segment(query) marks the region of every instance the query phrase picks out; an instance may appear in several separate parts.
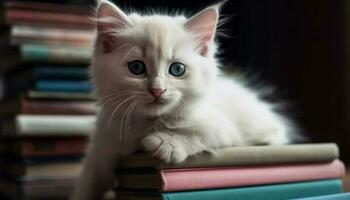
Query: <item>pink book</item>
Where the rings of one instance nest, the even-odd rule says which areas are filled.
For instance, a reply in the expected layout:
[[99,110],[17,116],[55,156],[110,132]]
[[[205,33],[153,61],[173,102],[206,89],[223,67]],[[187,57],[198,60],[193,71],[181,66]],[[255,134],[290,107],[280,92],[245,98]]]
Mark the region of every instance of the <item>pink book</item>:
[[89,27],[93,26],[93,21],[89,19],[88,15],[77,14],[63,13],[56,13],[40,11],[36,11],[16,10],[9,10],[6,12],[6,16],[7,24],[12,24],[24,22],[39,23],[46,23],[73,24],[79,27],[83,26],[87,26]]
[[121,174],[119,178],[119,185],[124,188],[129,188],[133,189],[137,188],[148,189],[156,189],[162,191],[179,191],[192,190],[246,186],[293,182],[310,181],[316,180],[341,178],[345,173],[345,168],[342,162],[338,160],[334,160],[334,161],[326,163],[301,164],[283,165],[249,166],[236,167],[200,168],[176,169],[167,169],[161,170],[157,173],[143,173],[145,174],[125,172]]

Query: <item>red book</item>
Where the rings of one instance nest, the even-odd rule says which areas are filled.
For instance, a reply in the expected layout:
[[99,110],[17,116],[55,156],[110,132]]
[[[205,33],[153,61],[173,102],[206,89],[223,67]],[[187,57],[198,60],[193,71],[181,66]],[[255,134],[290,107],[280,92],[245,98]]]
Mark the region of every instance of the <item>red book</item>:
[[36,100],[32,100],[21,98],[20,100],[16,101],[4,102],[0,104],[0,115],[7,116],[17,114],[41,114],[45,115],[49,114],[62,115],[76,115],[83,114],[81,115],[90,114],[95,114],[96,110],[95,102],[91,101],[68,101],[70,100],[64,101]]
[[132,170],[127,168],[119,172],[118,185],[123,188],[136,189],[149,189],[163,191],[178,191],[197,190],[219,188],[228,188],[245,186],[260,185],[295,182],[310,181],[329,179],[338,179],[344,176],[345,172],[345,168],[342,162],[336,159],[335,161],[323,163],[314,163],[279,165],[253,166],[216,167],[204,168],[165,169],[157,171],[151,171],[136,169]]
[[68,13],[64,13],[45,11],[40,11],[20,10],[7,10],[5,15],[6,23],[10,25],[15,24],[20,24],[43,25],[64,27],[87,28],[94,28],[94,21],[90,20],[88,15],[76,14]]
[[70,13],[83,14],[87,14],[91,13],[92,9],[91,10],[89,6],[69,5],[65,4],[49,3],[35,2],[13,1],[7,1],[5,4],[5,8],[8,9],[22,9],[26,10],[45,11],[55,12]]
[[87,138],[83,137],[25,137],[21,138],[3,138],[0,142],[0,151],[6,155],[25,157],[48,156],[52,156],[83,155],[87,144]]

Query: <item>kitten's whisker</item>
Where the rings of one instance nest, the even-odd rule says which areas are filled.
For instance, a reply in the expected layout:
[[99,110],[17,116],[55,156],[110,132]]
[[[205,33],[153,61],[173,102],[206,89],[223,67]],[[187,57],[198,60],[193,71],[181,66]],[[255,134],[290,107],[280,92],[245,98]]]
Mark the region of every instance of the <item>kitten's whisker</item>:
[[125,43],[123,44],[114,51],[119,51],[124,48],[127,47],[131,48],[136,46],[129,44],[131,43]]
[[126,116],[126,115],[132,106],[134,102],[133,102],[129,104],[122,117],[120,122],[119,133],[121,138],[120,139],[121,142],[124,134],[123,129],[124,125],[123,127],[124,120]]
[[[119,99],[123,99],[126,97],[120,97],[116,99],[111,100],[113,101],[108,102],[108,104],[113,104],[110,106],[114,106],[116,102],[117,103],[121,100]],[[130,96],[139,97],[139,94],[130,94]],[[104,105],[106,105],[105,103]]]
[[107,99],[104,103],[103,101],[98,101],[96,105],[99,106],[103,106],[111,102],[112,100],[113,102],[116,98],[121,97],[129,94],[124,94],[122,95],[115,95],[110,97],[108,101]]
[[129,55],[132,51],[133,50],[137,48],[135,47],[131,47],[127,53],[126,54],[121,61],[122,62],[126,61],[125,60]]
[[130,51],[130,49],[137,48],[136,46],[132,45],[129,43],[125,43],[119,47],[119,48],[113,51],[122,55],[123,54],[126,52]]
[[108,98],[118,94],[124,94],[122,93],[133,91],[131,90],[123,90],[121,91],[113,92],[113,93],[106,95],[98,99],[98,101],[102,101]]
[[[130,90],[125,90],[122,92],[117,92],[110,95],[106,95],[106,96],[99,100],[98,101],[97,105],[104,105],[114,100],[116,100],[114,99],[121,96],[130,95],[139,95],[143,93],[141,92]],[[105,101],[107,102],[102,102]],[[117,95],[118,94],[120,95]]]
[[114,95],[116,95],[120,92],[114,92],[112,93],[99,98],[98,99],[97,101],[101,101],[105,99]]
[[193,26],[192,29],[198,29],[203,28],[212,27],[216,24],[214,23],[207,23],[209,24],[204,24]]
[[112,121],[112,118],[113,120],[115,114],[120,107],[124,104],[129,101],[133,98],[135,97],[133,96],[130,97],[126,99],[116,106],[116,107],[113,111],[108,121],[108,127],[107,125],[108,129],[108,133],[110,134],[110,129]]
[[142,106],[141,108],[141,103],[138,103],[136,109],[136,121],[139,122],[140,120],[140,114],[141,110]]
[[[122,20],[115,17],[109,16],[107,17],[99,18],[95,18],[94,21],[98,22],[113,24],[117,23],[123,25],[121,26],[126,27],[129,25],[127,24]],[[104,33],[112,33],[117,32],[117,31],[113,29],[114,30],[102,31],[100,32]]]
[[119,98],[120,98],[127,95],[137,95],[131,92],[130,93],[126,93],[111,97],[110,99],[104,102],[99,103],[98,105],[102,106],[107,105],[107,104],[112,102]]
[[[111,121],[113,117],[112,114],[109,116],[107,128],[109,130],[107,131],[109,135],[110,133],[110,128],[111,130],[110,125]],[[118,103],[124,100],[120,100],[120,101],[118,101],[111,106],[115,106],[116,106],[116,107],[116,108],[113,108],[113,113],[116,112],[117,107],[117,106],[116,105],[118,105]]]
[[142,53],[141,53],[137,51],[131,51],[130,56],[129,54],[129,58],[130,60],[134,59],[138,59],[138,58],[142,57]]
[[123,144],[127,144],[128,140],[128,138],[129,126],[128,126],[130,119],[130,117],[135,108],[137,104],[137,103],[135,100],[132,104],[131,108],[126,115],[125,132],[126,130],[125,134],[126,132],[125,137],[125,143]]

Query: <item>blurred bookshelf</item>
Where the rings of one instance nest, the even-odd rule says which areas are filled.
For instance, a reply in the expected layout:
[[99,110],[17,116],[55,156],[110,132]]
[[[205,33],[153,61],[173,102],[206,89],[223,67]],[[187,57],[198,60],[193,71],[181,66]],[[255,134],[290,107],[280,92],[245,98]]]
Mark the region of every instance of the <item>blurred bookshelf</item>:
[[95,110],[92,86],[88,79],[88,70],[92,49],[92,42],[94,35],[94,26],[90,18],[92,9],[90,1],[16,1],[1,1],[1,14],[2,18],[0,43],[1,47],[1,58],[0,69],[2,88],[0,93],[2,97],[0,104],[1,129],[0,144],[0,199],[67,199],[71,193],[82,167],[82,160],[87,144],[87,137],[93,131],[95,122]]

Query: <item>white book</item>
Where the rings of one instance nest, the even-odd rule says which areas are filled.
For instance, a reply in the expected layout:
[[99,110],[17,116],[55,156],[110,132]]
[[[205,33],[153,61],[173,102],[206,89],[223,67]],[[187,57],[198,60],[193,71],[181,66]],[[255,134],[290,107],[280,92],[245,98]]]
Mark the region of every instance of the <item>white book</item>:
[[6,135],[12,135],[16,136],[21,135],[62,135],[66,136],[71,135],[79,135],[86,136],[90,134],[94,130],[96,122],[96,115],[16,115],[14,122],[4,123],[2,128],[2,132]]
[[22,38],[38,40],[40,39],[43,40],[56,40],[73,41],[80,42],[91,43],[93,39],[95,36],[94,30],[69,29],[65,28],[58,28],[46,27],[34,26],[16,25],[11,27],[11,38]]

